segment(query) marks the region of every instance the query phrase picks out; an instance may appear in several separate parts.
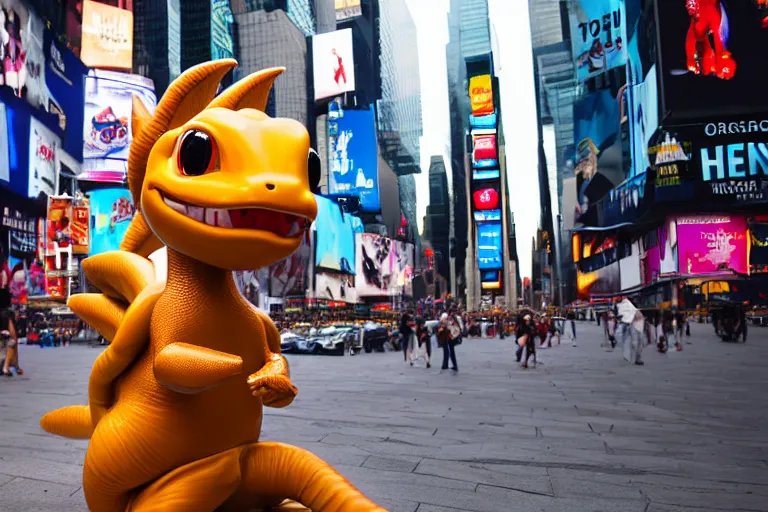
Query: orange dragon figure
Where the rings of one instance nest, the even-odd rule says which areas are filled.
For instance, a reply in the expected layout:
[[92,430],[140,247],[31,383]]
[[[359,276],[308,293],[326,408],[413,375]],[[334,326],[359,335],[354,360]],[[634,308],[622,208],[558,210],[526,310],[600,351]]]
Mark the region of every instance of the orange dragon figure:
[[[237,65],[234,60],[219,60],[190,68],[171,85],[152,116],[139,100],[134,100],[133,140],[129,160],[129,186],[138,209],[119,251],[93,256],[82,263],[88,279],[103,293],[72,295],[68,305],[112,343],[95,361],[90,377],[88,406],[70,406],[46,414],[40,422],[45,431],[71,438],[91,438],[84,464],[83,488],[88,506],[93,512],[140,511],[180,511],[311,510],[318,512],[358,512],[383,511],[322,460],[298,447],[259,440],[263,406],[286,407],[298,393],[290,380],[287,362],[280,352],[280,337],[272,321],[239,295],[231,271],[264,267],[295,252],[317,211],[308,173],[309,137],[297,121],[271,118],[263,113],[273,81],[284,69],[268,69],[243,79],[216,97],[221,78]],[[167,282],[156,282],[148,255],[165,244],[168,254]]]
[[686,6],[690,19],[690,24],[686,40],[687,68],[695,74],[711,75],[713,74],[722,79],[729,80],[735,75],[736,64],[727,48],[728,34],[729,29],[727,16],[720,0],[686,0]]

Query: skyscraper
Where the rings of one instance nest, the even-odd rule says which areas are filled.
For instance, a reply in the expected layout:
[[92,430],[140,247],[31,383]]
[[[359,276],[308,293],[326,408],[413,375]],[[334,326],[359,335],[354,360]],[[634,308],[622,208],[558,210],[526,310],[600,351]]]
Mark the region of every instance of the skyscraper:
[[[183,8],[181,15],[181,63],[183,70],[203,62],[216,59],[236,57],[232,26],[234,21],[230,7],[230,0],[183,0]],[[231,84],[233,74],[231,73],[221,81],[225,87]]]
[[148,0],[134,0],[134,72],[152,79],[154,83],[158,99],[164,93],[171,81],[181,73],[181,0],[171,0],[167,2],[160,2]]

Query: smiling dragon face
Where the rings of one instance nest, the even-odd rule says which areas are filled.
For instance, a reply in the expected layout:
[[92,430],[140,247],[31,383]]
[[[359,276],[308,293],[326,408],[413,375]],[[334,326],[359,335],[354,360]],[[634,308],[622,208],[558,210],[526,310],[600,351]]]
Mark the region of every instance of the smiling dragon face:
[[[162,127],[164,97],[149,124],[140,102],[134,101],[134,110],[139,112],[139,119],[134,118],[134,132],[139,127],[141,136],[134,141],[129,172],[146,161],[144,176],[133,175],[132,192],[139,190],[141,215],[153,233],[169,248],[209,265],[230,270],[244,270],[261,268],[287,257],[299,247],[317,212],[309,170],[309,137],[305,128],[297,121],[271,118],[263,112],[270,86],[283,69],[274,69],[257,73],[240,81],[200,109],[201,100],[190,107],[194,115],[188,113],[157,136]],[[216,61],[209,71],[211,80],[232,68],[231,61]],[[183,98],[171,93],[170,100],[178,99],[182,105],[192,93],[182,90]],[[145,161],[146,148],[152,142]],[[174,112],[183,111],[178,104]],[[161,126],[153,128],[159,119]]]

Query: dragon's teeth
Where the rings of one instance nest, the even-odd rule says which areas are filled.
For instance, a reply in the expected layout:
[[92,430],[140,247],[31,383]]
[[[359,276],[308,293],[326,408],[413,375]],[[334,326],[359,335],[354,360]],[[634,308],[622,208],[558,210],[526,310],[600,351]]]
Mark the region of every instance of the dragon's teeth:
[[231,217],[230,219],[229,211],[224,209],[207,208],[205,211],[205,218],[204,222],[208,225],[216,227],[232,228]]
[[191,206],[187,206],[187,216],[199,222],[203,222],[205,214],[205,208],[196,206]]
[[164,200],[165,204],[174,210],[184,215],[187,215],[187,209],[185,205],[177,202],[165,197]]

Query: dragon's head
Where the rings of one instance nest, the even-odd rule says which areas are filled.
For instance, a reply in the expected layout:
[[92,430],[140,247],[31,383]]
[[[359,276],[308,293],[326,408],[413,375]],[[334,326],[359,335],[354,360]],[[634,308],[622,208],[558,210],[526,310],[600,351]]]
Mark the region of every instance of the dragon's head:
[[134,99],[133,141],[129,162],[129,186],[143,218],[159,240],[171,249],[212,266],[233,270],[261,268],[290,255],[298,248],[317,211],[313,192],[320,173],[310,165],[309,135],[298,121],[270,118],[264,111],[273,80],[284,70],[279,68],[262,71],[241,80],[214,99],[221,78],[237,64],[229,59],[203,64],[190,69],[173,82],[151,117],[139,99]]

